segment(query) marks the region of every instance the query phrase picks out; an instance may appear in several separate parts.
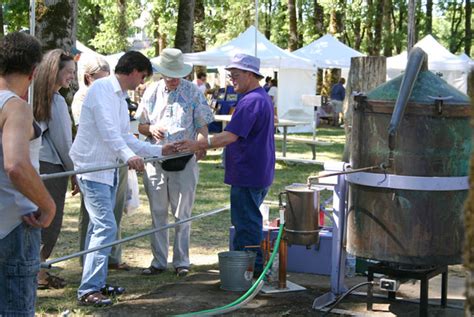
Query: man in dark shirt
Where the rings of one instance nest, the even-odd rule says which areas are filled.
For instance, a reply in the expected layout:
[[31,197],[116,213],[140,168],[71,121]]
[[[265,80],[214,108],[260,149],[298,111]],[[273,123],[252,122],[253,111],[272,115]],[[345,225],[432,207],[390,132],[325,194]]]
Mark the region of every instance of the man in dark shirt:
[[333,111],[333,125],[335,126],[339,125],[339,121],[340,113],[342,113],[343,102],[345,97],[345,89],[343,85],[345,84],[345,79],[341,77],[338,82],[338,83],[333,86],[331,90],[330,99],[331,97],[331,103]]

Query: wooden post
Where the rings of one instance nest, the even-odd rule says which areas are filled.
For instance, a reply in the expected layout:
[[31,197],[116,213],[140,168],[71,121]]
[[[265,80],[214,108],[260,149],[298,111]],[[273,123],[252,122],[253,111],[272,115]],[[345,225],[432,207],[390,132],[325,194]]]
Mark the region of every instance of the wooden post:
[[343,157],[343,162],[349,162],[350,156],[350,148],[351,138],[350,138],[352,123],[352,111],[354,103],[353,93],[357,92],[366,94],[369,91],[378,86],[386,81],[386,58],[382,56],[369,56],[365,57],[355,57],[351,58],[351,65],[347,81],[346,90],[346,96],[344,102],[344,123],[346,139]]
[[[469,177],[470,187],[469,194],[465,204],[465,233],[464,256],[464,262],[466,269],[471,274],[466,274],[466,293],[465,316],[473,316],[474,312],[474,189],[474,151],[471,155],[470,170],[470,179]],[[468,91],[471,101],[471,109],[474,109],[474,73],[470,71],[468,85]],[[471,126],[474,126],[474,119],[471,118]]]

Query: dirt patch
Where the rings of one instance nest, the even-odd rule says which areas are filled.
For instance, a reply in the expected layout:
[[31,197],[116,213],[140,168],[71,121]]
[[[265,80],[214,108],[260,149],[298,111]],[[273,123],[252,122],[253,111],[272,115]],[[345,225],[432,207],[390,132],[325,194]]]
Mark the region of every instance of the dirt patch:
[[[238,299],[244,292],[231,292],[220,289],[219,273],[215,269],[201,272],[195,272],[184,278],[175,280],[162,284],[145,294],[135,295],[124,295],[114,306],[94,311],[93,315],[108,316],[168,316],[199,312],[227,305]],[[288,279],[307,289],[299,292],[288,292],[268,295],[260,293],[243,307],[228,314],[230,316],[323,316],[324,313],[312,309],[313,300],[329,290],[329,277],[307,274],[289,273]],[[413,297],[404,297],[411,298],[412,302],[398,300],[394,302],[383,298],[374,298],[374,312],[366,312],[366,296],[347,296],[329,316],[356,316],[360,315],[373,316],[419,316],[419,306],[417,302],[419,286],[408,284],[403,287],[413,289],[417,294]],[[439,286],[430,286],[430,297],[433,301],[429,308],[429,316],[448,316],[463,317],[463,299],[449,296],[448,305],[457,306],[457,308],[450,307],[443,309],[439,306],[439,299],[431,290]],[[347,280],[349,287],[366,280],[366,277],[358,276]],[[452,276],[453,282],[457,283],[463,280]],[[452,294],[452,289],[449,289],[448,295]],[[367,291],[363,286],[360,291]]]
[[[200,272],[187,277],[179,282],[166,284],[147,294],[134,298],[128,298],[125,302],[120,302],[100,314],[110,316],[165,316],[201,311],[227,305],[238,299],[244,292],[231,292],[220,289],[219,273],[210,271],[211,272]],[[259,295],[244,307],[231,313],[235,316],[248,316],[257,315],[280,316],[303,316],[314,315],[318,317],[318,313],[312,310],[311,306],[315,297],[323,292],[311,288],[301,292],[284,293],[268,295]]]

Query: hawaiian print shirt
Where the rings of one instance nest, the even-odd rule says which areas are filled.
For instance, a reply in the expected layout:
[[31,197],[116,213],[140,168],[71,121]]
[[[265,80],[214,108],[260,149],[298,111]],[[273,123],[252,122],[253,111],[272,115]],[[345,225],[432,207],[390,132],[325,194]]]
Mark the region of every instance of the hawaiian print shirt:
[[[136,116],[141,124],[159,125],[167,130],[167,138],[159,143],[172,142],[185,139],[196,139],[197,128],[198,129],[211,123],[214,119],[212,112],[202,92],[192,82],[182,79],[176,90],[168,92],[164,79],[152,84],[147,88],[137,111]],[[152,143],[156,143],[155,139],[149,136],[146,140]]]

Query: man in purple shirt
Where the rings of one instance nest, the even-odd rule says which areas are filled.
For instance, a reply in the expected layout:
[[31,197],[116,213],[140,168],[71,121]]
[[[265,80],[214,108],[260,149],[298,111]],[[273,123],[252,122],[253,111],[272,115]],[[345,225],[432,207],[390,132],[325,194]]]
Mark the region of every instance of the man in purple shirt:
[[[225,183],[231,185],[231,221],[235,228],[235,236],[233,244],[235,250],[245,250],[247,246],[260,245],[262,237],[262,216],[259,209],[273,181],[275,166],[274,113],[271,99],[259,83],[263,77],[259,71],[260,60],[253,56],[242,54],[237,54],[226,68],[230,73],[230,78],[236,92],[242,95],[236,106],[231,120],[222,133],[209,136],[207,140],[192,141],[188,140],[176,143],[178,151],[195,152],[201,150],[226,146],[225,169]],[[257,274],[261,272],[263,268],[262,250],[258,249],[255,270]]]

